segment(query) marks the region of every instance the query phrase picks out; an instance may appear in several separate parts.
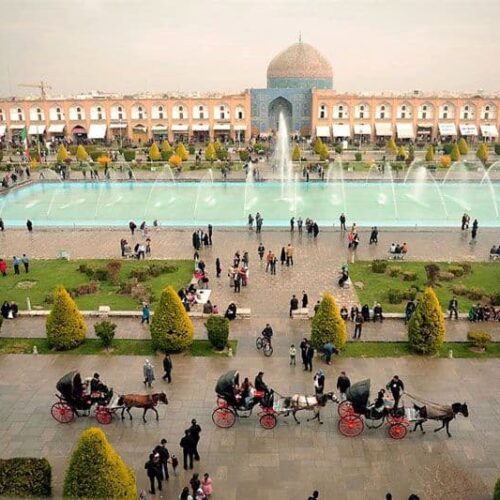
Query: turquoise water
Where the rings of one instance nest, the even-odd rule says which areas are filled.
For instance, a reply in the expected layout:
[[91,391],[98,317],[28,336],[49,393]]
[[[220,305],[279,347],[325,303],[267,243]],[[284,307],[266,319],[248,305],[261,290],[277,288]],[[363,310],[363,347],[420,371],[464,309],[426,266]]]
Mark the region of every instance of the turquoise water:
[[261,212],[265,226],[287,226],[291,217],[313,218],[321,226],[337,224],[340,212],[345,212],[350,223],[355,222],[362,226],[457,226],[464,211],[468,211],[472,219],[477,218],[481,227],[500,227],[500,219],[496,212],[495,204],[500,207],[500,183],[494,183],[491,189],[487,184],[451,182],[441,186],[442,200],[434,184],[375,182],[345,182],[344,187],[339,183],[294,183],[282,185],[278,182],[266,182],[254,184],[237,183],[159,182],[119,182],[38,183],[10,192],[0,199],[0,215],[8,226],[23,226],[28,218],[37,226],[125,226],[130,219],[139,222],[146,220],[150,225],[155,218],[164,226],[195,226],[208,224],[230,226],[243,226],[249,213]]

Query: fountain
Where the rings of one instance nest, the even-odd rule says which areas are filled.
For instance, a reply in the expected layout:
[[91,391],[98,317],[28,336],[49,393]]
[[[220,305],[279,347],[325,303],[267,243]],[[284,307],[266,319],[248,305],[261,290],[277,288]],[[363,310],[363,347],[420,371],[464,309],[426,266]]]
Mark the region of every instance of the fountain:
[[[334,206],[342,205],[344,214],[347,212],[347,208],[344,181],[344,174],[342,160],[341,156],[339,155],[334,162],[330,164],[326,176],[327,185],[332,194],[330,196],[330,203]],[[337,191],[340,191],[341,195],[339,198]]]
[[255,189],[255,182],[253,162],[252,164],[251,160],[248,164],[248,171],[246,177],[245,187],[244,208],[244,217],[246,216],[248,211],[257,203],[258,199]]
[[[204,182],[208,182],[213,186],[214,182],[212,169],[208,169],[198,184],[197,193],[194,207],[193,218],[194,222],[198,220],[196,218],[202,192]],[[208,188],[202,200],[208,208],[216,205],[217,201],[214,194],[212,189]]]
[[63,181],[62,176],[53,170],[47,167],[40,169],[39,174],[39,180],[53,181],[57,181],[63,183]]
[[[143,218],[146,219],[148,210],[150,208],[150,204],[153,193],[157,188],[159,181],[160,183],[171,182],[175,187],[176,183],[170,164],[165,164],[156,176],[154,181],[151,187],[145,204],[145,208]],[[161,207],[165,202],[161,198],[153,204],[154,208],[157,209]],[[173,203],[176,201],[177,197],[169,190],[171,194],[170,198],[166,203],[168,205]],[[163,197],[164,192],[162,189],[161,194]],[[152,218],[156,218],[155,214]]]

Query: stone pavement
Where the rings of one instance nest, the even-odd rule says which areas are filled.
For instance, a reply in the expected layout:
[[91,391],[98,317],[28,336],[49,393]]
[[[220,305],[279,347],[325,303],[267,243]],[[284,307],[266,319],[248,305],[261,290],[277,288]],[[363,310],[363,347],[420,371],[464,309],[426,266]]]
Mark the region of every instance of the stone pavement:
[[[401,376],[410,392],[438,402],[466,401],[470,409],[470,418],[458,417],[451,425],[452,440],[443,433],[430,432],[438,425],[427,423],[428,434],[409,434],[403,441],[394,441],[387,436],[387,426],[377,430],[366,430],[362,436],[350,439],[341,436],[337,429],[336,406],[330,405],[323,413],[324,425],[306,421],[306,415],[298,415],[302,425],[297,425],[289,418],[280,418],[275,430],[265,431],[259,425],[257,415],[236,422],[232,429],[217,429],[210,419],[215,403],[214,385],[219,375],[232,367],[253,378],[258,370],[263,369],[267,383],[282,394],[313,391],[312,374],[303,372],[300,366],[290,367],[285,356],[266,357],[255,355],[221,359],[174,356],[173,384],[155,383],[154,390],[167,390],[169,405],[159,407],[160,420],[143,423],[136,409],[133,421],[116,419],[108,426],[102,426],[111,443],[135,471],[139,488],[147,489],[144,463],[150,450],[163,436],[167,439],[170,452],[182,457],[178,443],[191,418],[197,418],[202,428],[200,446],[201,462],[195,464],[195,472],[209,472],[214,479],[214,499],[227,500],[305,498],[316,488],[324,499],[382,499],[387,491],[391,491],[396,499],[406,499],[412,491],[424,499],[462,498],[473,499],[488,499],[500,468],[498,423],[500,419],[500,396],[490,383],[500,378],[500,367],[497,360],[399,359],[341,359],[326,368],[326,390],[334,390],[336,375],[344,369],[353,381],[371,376],[373,392],[384,385],[395,372]],[[81,418],[67,425],[57,423],[50,415],[57,379],[72,369],[79,369],[86,377],[95,371],[118,392],[146,392],[142,383],[142,357],[7,355],[0,359],[0,457],[46,456],[53,466],[54,498],[60,497],[67,461],[81,431],[97,423],[93,417]],[[183,486],[188,484],[192,473],[181,470],[178,477],[172,478],[164,491],[163,498],[176,498]],[[161,366],[161,359],[152,360],[157,368]]]

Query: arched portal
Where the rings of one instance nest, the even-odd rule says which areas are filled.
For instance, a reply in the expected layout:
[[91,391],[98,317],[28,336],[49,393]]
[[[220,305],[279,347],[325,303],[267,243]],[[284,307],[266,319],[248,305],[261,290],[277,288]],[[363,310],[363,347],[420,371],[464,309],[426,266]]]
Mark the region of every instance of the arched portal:
[[280,113],[283,113],[287,126],[288,132],[292,131],[293,115],[291,102],[283,97],[279,97],[270,102],[268,109],[269,123],[271,129],[278,130]]

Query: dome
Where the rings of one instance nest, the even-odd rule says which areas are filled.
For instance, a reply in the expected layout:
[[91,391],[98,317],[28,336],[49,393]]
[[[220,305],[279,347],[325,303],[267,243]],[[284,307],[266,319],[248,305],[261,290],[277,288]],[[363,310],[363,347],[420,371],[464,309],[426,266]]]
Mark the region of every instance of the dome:
[[332,84],[333,72],[332,67],[328,61],[319,51],[309,44],[299,41],[286,49],[273,58],[268,67],[267,71],[268,87],[271,87],[332,88]]

